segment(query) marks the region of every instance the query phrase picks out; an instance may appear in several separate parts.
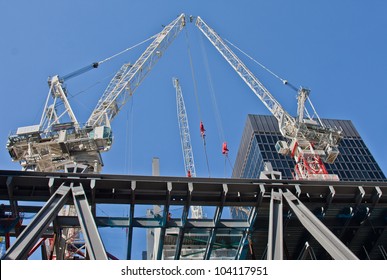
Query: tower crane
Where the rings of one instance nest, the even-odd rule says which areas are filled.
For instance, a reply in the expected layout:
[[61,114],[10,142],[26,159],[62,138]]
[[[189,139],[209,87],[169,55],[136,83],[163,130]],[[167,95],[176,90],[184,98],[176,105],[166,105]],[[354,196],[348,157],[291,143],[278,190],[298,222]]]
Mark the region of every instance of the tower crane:
[[128,63],[123,65],[110,82],[84,126],[79,123],[70,105],[66,88],[64,82],[93,68],[97,68],[100,63],[94,63],[66,76],[60,77],[56,75],[48,79],[49,91],[45,104],[40,123],[36,125],[18,128],[16,132],[8,137],[7,148],[13,161],[18,161],[24,170],[30,170],[46,172],[63,171],[67,164],[78,163],[86,165],[89,171],[97,173],[101,171],[103,164],[101,153],[110,150],[113,139],[111,123],[116,116],[150,71],[185,25],[185,15],[181,14],[161,31],[133,65]]
[[[188,121],[185,105],[180,84],[179,80],[177,78],[173,78],[173,84],[176,89],[177,114],[180,133],[181,144],[182,148],[185,170],[188,177],[196,177],[196,173],[193,154],[190,136]],[[191,217],[195,219],[199,219],[203,218],[203,210],[201,206],[191,206]]]
[[339,154],[338,145],[342,137],[342,129],[327,127],[319,118],[311,103],[311,107],[317,117],[316,119],[308,113],[305,103],[309,98],[310,90],[302,87],[299,90],[283,79],[284,84],[287,84],[298,91],[297,99],[298,99],[297,117],[291,116],[253,74],[215,31],[210,27],[198,16],[196,20],[196,25],[199,29],[244,81],[278,121],[279,127],[281,133],[287,141],[278,141],[275,146],[277,152],[283,155],[291,155],[295,160],[295,179],[320,180],[340,180],[336,174],[328,174],[326,169],[324,163],[333,163]]

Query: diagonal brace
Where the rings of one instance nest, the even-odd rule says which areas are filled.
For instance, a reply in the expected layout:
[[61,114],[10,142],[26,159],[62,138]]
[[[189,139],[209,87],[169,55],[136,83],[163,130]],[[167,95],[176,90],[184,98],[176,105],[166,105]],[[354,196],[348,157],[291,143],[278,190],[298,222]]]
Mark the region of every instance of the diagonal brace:
[[27,259],[30,251],[37,242],[43,233],[54,219],[58,213],[67,201],[69,196],[70,188],[63,183],[42,208],[36,215],[29,225],[26,227],[13,244],[7,251],[1,259],[8,260],[14,260]]
[[299,200],[288,190],[282,194],[286,200],[288,204],[299,220],[303,225],[334,259],[345,260],[351,260],[358,259],[342,242],[339,238],[335,235]]
[[75,186],[71,184],[72,193],[73,195],[74,205],[78,214],[79,221],[86,243],[87,248],[87,252],[91,260],[107,260],[108,258],[101,239],[90,208],[83,188],[82,184]]

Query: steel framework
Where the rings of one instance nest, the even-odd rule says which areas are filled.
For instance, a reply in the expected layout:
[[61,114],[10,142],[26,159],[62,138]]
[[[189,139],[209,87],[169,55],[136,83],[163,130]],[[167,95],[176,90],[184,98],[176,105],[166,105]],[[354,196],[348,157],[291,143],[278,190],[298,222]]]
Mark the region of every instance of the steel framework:
[[[41,238],[50,238],[60,235],[64,228],[81,227],[89,243],[85,257],[89,259],[104,259],[110,255],[99,239],[98,227],[122,227],[128,229],[128,243],[126,259],[132,259],[133,228],[160,228],[160,239],[157,257],[161,260],[164,246],[175,246],[175,259],[180,259],[181,248],[191,241],[188,236],[201,234],[206,237],[203,259],[213,259],[218,250],[226,247],[234,249],[232,259],[307,259],[386,259],[387,233],[387,183],[363,182],[342,182],[227,179],[172,177],[123,176],[119,175],[26,172],[22,171],[0,171],[0,199],[8,201],[6,212],[19,213],[22,208],[24,212],[38,213],[28,226],[22,226],[20,234],[10,232],[18,237],[2,258],[7,259],[25,259]],[[130,211],[128,217],[104,217],[96,216],[95,207],[99,204],[119,204],[126,205]],[[206,219],[188,219],[188,209],[192,204],[196,205],[217,207],[214,216]],[[135,208],[144,204],[150,205],[155,204],[163,206],[163,210],[159,218],[144,218],[135,216]],[[246,219],[238,220],[227,218],[225,209],[232,206],[249,207],[250,211]],[[57,216],[57,212],[65,204],[77,204],[77,216]],[[169,208],[178,204],[183,207],[182,216],[168,219]],[[45,202],[44,207],[27,205],[29,201],[38,201]],[[168,227],[178,229],[178,234],[168,236],[167,231]],[[253,247],[254,255],[247,249]]]

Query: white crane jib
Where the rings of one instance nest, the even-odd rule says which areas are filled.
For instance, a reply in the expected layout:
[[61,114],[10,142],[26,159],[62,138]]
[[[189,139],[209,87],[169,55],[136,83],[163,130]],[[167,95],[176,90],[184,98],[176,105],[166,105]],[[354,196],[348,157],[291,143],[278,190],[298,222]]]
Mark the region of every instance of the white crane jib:
[[[284,141],[280,141],[275,145],[278,152],[285,155],[289,154],[296,159],[295,173],[295,177],[300,179],[331,180],[338,180],[337,175],[332,174],[328,174],[322,161],[333,164],[339,153],[337,146],[341,139],[341,130],[326,127],[317,116],[317,120],[311,117],[306,109],[305,103],[308,98],[310,91],[304,88],[298,89],[298,117],[294,118],[288,113],[257,78],[252,73],[231,49],[227,45],[218,34],[199,17],[197,16],[196,25],[218,51],[232,67],[268,109],[278,121],[281,134],[288,139],[289,144]],[[311,105],[313,110],[315,111],[313,105]],[[288,82],[283,80],[284,84]]]
[[[192,147],[191,143],[188,119],[183,96],[182,91],[179,80],[177,78],[173,78],[172,81],[176,91],[177,114],[179,127],[182,150],[185,170],[187,177],[196,177],[196,172]],[[191,214],[191,218],[198,219],[203,219],[203,207],[195,205],[190,207]]]
[[173,86],[175,87],[176,91],[177,114],[178,120],[182,150],[185,170],[185,174],[189,177],[196,177],[196,173],[193,154],[191,142],[190,138],[190,134],[187,115],[183,96],[179,80],[177,78],[173,78]]

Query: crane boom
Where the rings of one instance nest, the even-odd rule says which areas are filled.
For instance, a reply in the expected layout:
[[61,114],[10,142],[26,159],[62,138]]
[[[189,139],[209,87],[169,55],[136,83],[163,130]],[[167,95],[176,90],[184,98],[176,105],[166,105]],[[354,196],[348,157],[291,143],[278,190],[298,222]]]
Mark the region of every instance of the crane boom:
[[96,107],[91,114],[87,122],[87,125],[93,127],[104,125],[108,125],[122,108],[158,60],[163,54],[166,49],[171,43],[185,25],[185,15],[182,14],[163,29],[136,62],[132,66],[128,64],[123,65],[119,72],[115,76],[98,102]]
[[[196,25],[199,29],[208,39],[219,52],[237,73],[241,77],[254,93],[263,103],[271,113],[275,116],[278,121],[288,124],[286,127],[294,127],[295,121],[293,117],[288,113],[284,109],[280,104],[265,87],[253,74],[238,57],[227,45],[217,33],[210,27],[198,16],[197,18]],[[292,134],[290,131],[285,134]]]
[[177,78],[173,78],[173,84],[176,90],[177,114],[180,133],[181,144],[182,148],[184,162],[185,170],[186,175],[190,177],[196,177],[196,172],[194,163],[194,159],[192,149],[189,129],[188,120],[185,105],[179,80]]
[[[180,133],[181,144],[182,148],[184,164],[186,175],[189,177],[196,177],[196,173],[193,154],[190,136],[187,113],[186,110],[183,96],[179,80],[177,78],[173,78],[173,85],[176,90],[177,114]],[[196,219],[203,219],[203,210],[201,206],[194,205],[190,207],[191,213],[191,218]]]

